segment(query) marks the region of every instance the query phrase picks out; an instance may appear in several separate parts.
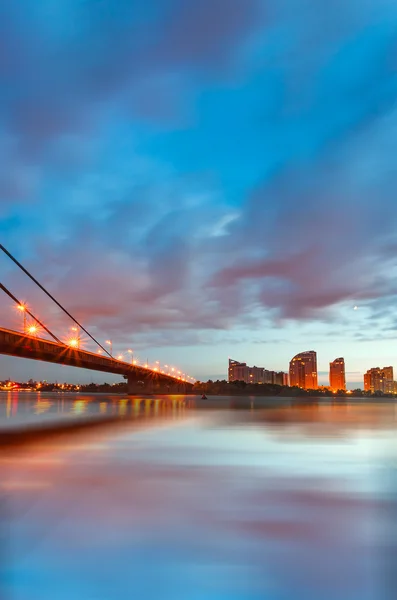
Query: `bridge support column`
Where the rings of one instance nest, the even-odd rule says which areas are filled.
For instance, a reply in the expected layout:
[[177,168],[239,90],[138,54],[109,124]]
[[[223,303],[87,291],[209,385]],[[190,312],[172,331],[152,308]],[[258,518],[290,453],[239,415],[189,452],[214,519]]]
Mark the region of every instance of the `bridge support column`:
[[128,395],[141,395],[143,392],[143,388],[142,383],[136,380],[137,379],[128,378],[127,383],[127,387]]
[[127,376],[127,387],[128,395],[137,395],[135,396],[144,395],[153,395],[155,392],[154,387],[153,380],[149,379],[143,381],[139,381],[134,377]]

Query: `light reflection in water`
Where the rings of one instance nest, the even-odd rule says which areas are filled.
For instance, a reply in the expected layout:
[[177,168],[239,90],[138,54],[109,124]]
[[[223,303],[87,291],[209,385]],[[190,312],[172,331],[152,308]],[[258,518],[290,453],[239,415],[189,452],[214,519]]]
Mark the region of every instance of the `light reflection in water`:
[[127,407],[128,401],[127,399],[123,399],[119,401],[119,414],[121,415],[125,415],[127,412]]
[[75,402],[73,404],[73,409],[72,409],[74,413],[81,414],[85,413],[87,410],[87,402],[86,400],[78,399],[80,400],[75,400]]
[[53,403],[47,400],[41,399],[39,400],[38,400],[34,407],[34,412],[37,416],[38,415],[45,413],[50,409]]

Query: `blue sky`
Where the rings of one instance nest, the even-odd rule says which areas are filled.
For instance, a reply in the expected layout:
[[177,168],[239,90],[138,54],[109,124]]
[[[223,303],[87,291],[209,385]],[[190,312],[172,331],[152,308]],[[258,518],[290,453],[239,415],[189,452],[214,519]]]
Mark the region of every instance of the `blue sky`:
[[[391,0],[202,0],[199,4],[184,0],[121,1],[41,0],[36,2],[0,0],[0,236],[2,241],[100,341],[111,338],[118,352],[132,347],[139,359],[174,364],[199,379],[225,377],[228,356],[276,370],[287,370],[289,359],[300,350],[317,349],[319,370],[327,373],[329,361],[344,355],[349,381],[360,382],[367,367],[395,365],[397,210],[396,194],[397,174],[397,5]],[[67,337],[70,325],[5,257],[0,257],[1,280],[58,334]],[[101,375],[0,357],[0,376],[80,380],[103,380]],[[1,325],[20,328],[20,319],[5,296],[0,301]]]

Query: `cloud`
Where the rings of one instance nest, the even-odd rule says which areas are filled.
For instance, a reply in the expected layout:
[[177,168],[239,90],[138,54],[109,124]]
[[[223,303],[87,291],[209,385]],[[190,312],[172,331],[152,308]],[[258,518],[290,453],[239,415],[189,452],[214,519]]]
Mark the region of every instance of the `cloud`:
[[[17,3],[2,6],[0,75],[4,84],[0,100],[0,211],[3,238],[76,316],[102,335],[108,332],[128,339],[130,332],[150,341],[153,330],[161,341],[200,343],[202,332],[279,327],[283,320],[334,319],[339,307],[353,299],[375,313],[394,302],[393,267],[395,263],[397,208],[394,197],[397,114],[394,107],[397,79],[393,58],[396,46],[396,6],[386,0],[363,2],[262,2],[251,0],[217,0],[189,4],[185,2],[129,3],[100,2],[59,2],[50,16],[47,3],[34,3],[25,10]],[[40,313],[46,313],[47,305],[32,291]],[[55,313],[47,313],[54,327],[64,326]],[[9,280],[23,294],[20,279]]]
[[390,276],[390,264],[393,260],[392,247],[384,242],[394,239],[397,222],[397,206],[393,198],[397,175],[392,163],[396,147],[397,111],[392,111],[383,118],[377,119],[357,135],[349,135],[343,147],[337,146],[314,165],[292,171],[287,168],[251,195],[241,218],[230,226],[230,238],[240,251],[233,254],[231,264],[218,271],[211,283],[225,290],[225,295],[232,286],[258,284],[258,297],[263,307],[276,308],[281,316],[289,318],[314,317],[317,310],[326,308],[351,298],[369,300],[383,296],[394,289]]
[[257,0],[217,0],[188,6],[183,2],[159,3],[159,12],[147,10],[144,4],[134,6],[127,2],[119,2],[116,10],[112,1],[106,0],[99,4],[95,2],[61,2],[51,15],[47,15],[47,6],[36,3],[26,9],[18,5],[2,7],[2,61],[0,65],[0,74],[9,91],[2,94],[0,106],[9,134],[17,137],[21,153],[31,161],[41,159],[48,143],[67,134],[89,135],[111,108],[123,105],[123,93],[132,99],[131,107],[154,116],[157,110],[165,116],[171,111],[162,105],[172,101],[172,94],[168,93],[164,103],[156,93],[156,87],[161,91],[168,78],[171,87],[173,74],[179,70],[194,69],[223,69],[233,61],[236,45],[240,44],[255,26],[260,4]]

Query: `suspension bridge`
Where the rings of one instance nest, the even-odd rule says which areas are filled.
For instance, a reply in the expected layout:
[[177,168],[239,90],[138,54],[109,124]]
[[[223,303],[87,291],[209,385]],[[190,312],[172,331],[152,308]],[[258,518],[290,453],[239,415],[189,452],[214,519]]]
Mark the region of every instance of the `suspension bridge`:
[[[163,369],[159,366],[151,367],[147,364],[140,365],[131,358],[131,362],[127,362],[122,355],[114,357],[112,351],[112,342],[107,340],[110,350],[103,345],[23,266],[4,246],[0,244],[0,249],[72,320],[75,326],[71,328],[77,333],[66,342],[61,341],[46,325],[35,316],[27,305],[21,302],[4,284],[0,282],[0,288],[14,303],[16,307],[23,315],[23,332],[0,327],[0,354],[52,363],[120,375],[127,380],[129,394],[133,395],[146,394],[183,394],[188,392],[192,389],[194,382],[193,378],[173,368]],[[84,332],[98,348],[96,353],[80,348],[80,332]],[[52,340],[39,336],[40,332],[45,332]],[[28,325],[27,316],[31,319]]]

